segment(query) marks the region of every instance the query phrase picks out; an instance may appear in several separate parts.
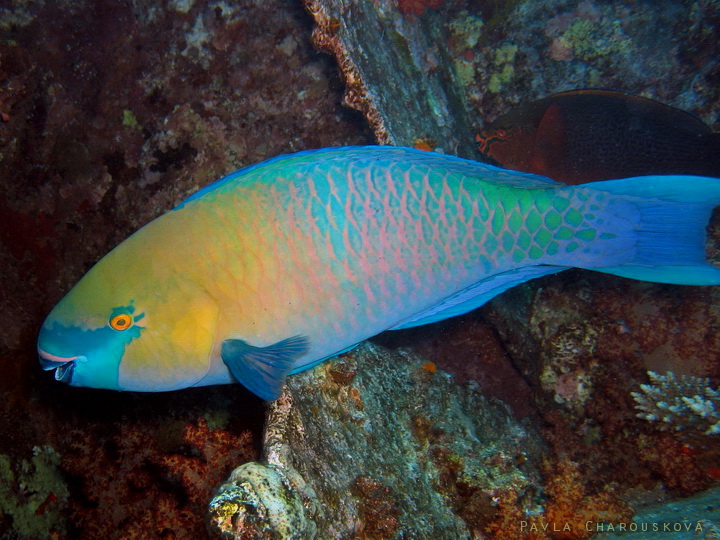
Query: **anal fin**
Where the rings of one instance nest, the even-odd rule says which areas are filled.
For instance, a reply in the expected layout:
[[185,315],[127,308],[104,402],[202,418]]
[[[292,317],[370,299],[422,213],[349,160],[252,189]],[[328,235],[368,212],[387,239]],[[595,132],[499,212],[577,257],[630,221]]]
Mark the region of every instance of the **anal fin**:
[[440,303],[426,310],[416,314],[390,330],[396,330],[410,328],[440,321],[452,317],[464,314],[481,306],[496,296],[514,286],[532,279],[566,270],[569,267],[557,266],[528,266],[491,276],[467,288],[444,300]]

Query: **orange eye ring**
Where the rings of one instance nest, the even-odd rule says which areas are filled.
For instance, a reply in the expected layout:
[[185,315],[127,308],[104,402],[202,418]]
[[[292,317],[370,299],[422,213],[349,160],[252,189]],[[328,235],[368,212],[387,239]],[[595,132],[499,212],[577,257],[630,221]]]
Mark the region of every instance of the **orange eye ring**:
[[132,317],[128,314],[123,314],[114,315],[109,321],[109,324],[111,328],[118,331],[122,331],[126,330],[132,326],[133,322]]

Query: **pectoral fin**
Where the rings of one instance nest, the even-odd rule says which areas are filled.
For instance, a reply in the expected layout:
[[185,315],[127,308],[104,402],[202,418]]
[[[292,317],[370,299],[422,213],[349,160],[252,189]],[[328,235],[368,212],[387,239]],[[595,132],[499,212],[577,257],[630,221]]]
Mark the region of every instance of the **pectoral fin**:
[[255,347],[242,340],[236,339],[228,339],[222,342],[221,353],[222,359],[238,382],[263,399],[268,400],[275,400],[280,396],[285,379],[292,369],[296,360],[304,354],[308,352],[310,345],[308,338],[304,336],[294,336],[265,347]]

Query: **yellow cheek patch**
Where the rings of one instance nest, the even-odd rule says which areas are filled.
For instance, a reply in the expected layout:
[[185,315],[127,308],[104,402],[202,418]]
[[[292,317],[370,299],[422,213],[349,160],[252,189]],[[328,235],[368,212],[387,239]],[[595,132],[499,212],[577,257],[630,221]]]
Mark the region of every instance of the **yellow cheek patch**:
[[177,348],[185,350],[187,355],[196,355],[209,354],[212,345],[215,327],[217,322],[217,309],[214,303],[202,302],[195,302],[176,322],[170,333],[169,338]]
[[143,308],[148,314],[148,322],[141,335],[126,348],[120,367],[119,383],[121,388],[145,391],[164,391],[192,386],[205,376],[209,368],[218,319],[218,306],[204,289],[184,282],[172,295],[173,302],[143,302]]

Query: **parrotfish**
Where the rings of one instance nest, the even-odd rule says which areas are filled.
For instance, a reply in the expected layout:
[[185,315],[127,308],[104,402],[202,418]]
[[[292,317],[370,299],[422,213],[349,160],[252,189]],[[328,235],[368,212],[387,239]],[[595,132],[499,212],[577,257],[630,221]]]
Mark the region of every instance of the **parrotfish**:
[[133,391],[168,391],[187,387],[239,382],[263,399],[277,399],[287,376],[315,365],[384,330],[415,327],[471,311],[512,286],[574,266],[642,280],[693,285],[720,284],[720,272],[705,260],[705,228],[714,206],[720,204],[720,178],[656,176],[566,186],[544,178],[437,153],[397,147],[347,147],[309,151],[278,157],[236,172],[203,189],[134,233],[98,262],[52,310],[39,333],[38,350],[42,367],[70,385]]
[[663,104],[653,100],[617,91],[601,90],[580,90],[556,94],[530,103],[522,104],[486,126],[476,138],[479,143],[479,151],[494,164],[507,168],[544,175],[558,181],[573,184],[598,180],[624,178],[630,176],[680,174],[708,176],[720,176],[720,135],[690,113]]

